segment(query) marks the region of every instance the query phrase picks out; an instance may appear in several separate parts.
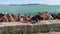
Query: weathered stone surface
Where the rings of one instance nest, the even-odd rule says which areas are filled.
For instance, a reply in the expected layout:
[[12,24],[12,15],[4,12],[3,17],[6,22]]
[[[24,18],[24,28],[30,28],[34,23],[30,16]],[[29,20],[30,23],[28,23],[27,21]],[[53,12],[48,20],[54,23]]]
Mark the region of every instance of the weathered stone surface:
[[19,22],[11,23],[13,22],[7,23],[1,23],[0,28],[1,31],[8,30],[23,30],[21,31],[26,30],[31,30],[29,31],[34,30],[45,30],[56,31],[54,30],[60,31],[60,20],[55,21],[57,20],[52,20],[48,21],[50,20],[46,21],[47,20],[43,21],[40,21],[36,23],[33,24],[29,23],[17,23]]

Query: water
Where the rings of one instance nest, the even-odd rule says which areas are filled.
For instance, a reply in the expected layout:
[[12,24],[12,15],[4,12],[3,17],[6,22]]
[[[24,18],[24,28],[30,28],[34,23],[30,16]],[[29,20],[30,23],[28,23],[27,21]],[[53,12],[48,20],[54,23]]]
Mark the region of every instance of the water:
[[0,12],[4,12],[12,14],[13,13],[17,13],[15,14],[22,13],[28,15],[29,14],[33,14],[34,15],[38,13],[38,12],[42,12],[46,11],[50,13],[56,12],[54,13],[60,12],[60,5],[21,5],[19,6],[0,6]]

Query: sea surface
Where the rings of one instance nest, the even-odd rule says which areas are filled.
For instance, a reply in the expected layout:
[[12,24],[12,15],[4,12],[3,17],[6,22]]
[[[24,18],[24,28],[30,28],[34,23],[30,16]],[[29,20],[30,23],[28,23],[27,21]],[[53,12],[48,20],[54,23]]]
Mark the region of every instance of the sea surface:
[[21,5],[17,6],[19,5],[15,6],[4,5],[0,5],[0,12],[10,13],[10,14],[14,13],[19,14],[17,13],[22,13],[26,15],[31,14],[35,15],[36,14],[39,12],[45,12],[46,11],[50,13],[59,13],[60,11],[60,5]]

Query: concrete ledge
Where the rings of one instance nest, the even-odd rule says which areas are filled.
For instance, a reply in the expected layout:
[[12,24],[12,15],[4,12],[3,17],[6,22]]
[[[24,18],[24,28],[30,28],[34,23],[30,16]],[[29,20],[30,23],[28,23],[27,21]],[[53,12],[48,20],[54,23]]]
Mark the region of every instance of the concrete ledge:
[[0,22],[0,27],[9,26],[14,26],[19,25],[17,26],[22,25],[28,25],[32,26],[35,25],[39,25],[50,24],[60,24],[60,20],[42,20],[38,22],[33,24],[29,22],[27,23],[15,22]]
[[21,31],[26,30],[30,30],[28,31],[35,30],[45,30],[56,31],[54,30],[60,31],[60,20],[42,20],[44,21],[40,21],[36,23],[32,24],[28,22],[29,23],[25,23],[15,22],[7,22],[9,23],[5,22],[1,22],[0,25],[0,30],[1,32],[5,30],[12,30],[10,29],[19,30],[23,30]]
[[30,30],[37,29],[35,30],[39,29],[40,30],[41,29],[42,30],[46,29],[44,30],[49,29],[56,29],[54,30],[59,29],[60,30],[59,26],[60,28],[60,20],[43,20],[41,21],[40,21],[36,23],[32,24],[28,22],[29,23],[25,23],[15,22],[1,22],[0,24],[0,28],[5,27],[6,27],[6,29],[9,27],[16,27],[16,29],[20,29],[23,30],[30,29],[28,30],[32,29]]

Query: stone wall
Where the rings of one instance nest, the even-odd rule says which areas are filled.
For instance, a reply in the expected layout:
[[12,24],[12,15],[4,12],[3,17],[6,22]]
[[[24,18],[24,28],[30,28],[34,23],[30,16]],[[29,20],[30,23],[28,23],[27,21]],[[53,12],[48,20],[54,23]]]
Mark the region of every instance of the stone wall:
[[49,20],[51,21],[40,21],[36,23],[33,24],[29,23],[21,23],[17,22],[11,23],[13,22],[5,23],[1,23],[0,28],[0,34],[3,33],[4,30],[16,30],[14,31],[19,30],[23,30],[21,31],[30,30],[28,31],[37,30],[45,30],[56,31],[60,31],[60,21],[52,20],[53,21]]

